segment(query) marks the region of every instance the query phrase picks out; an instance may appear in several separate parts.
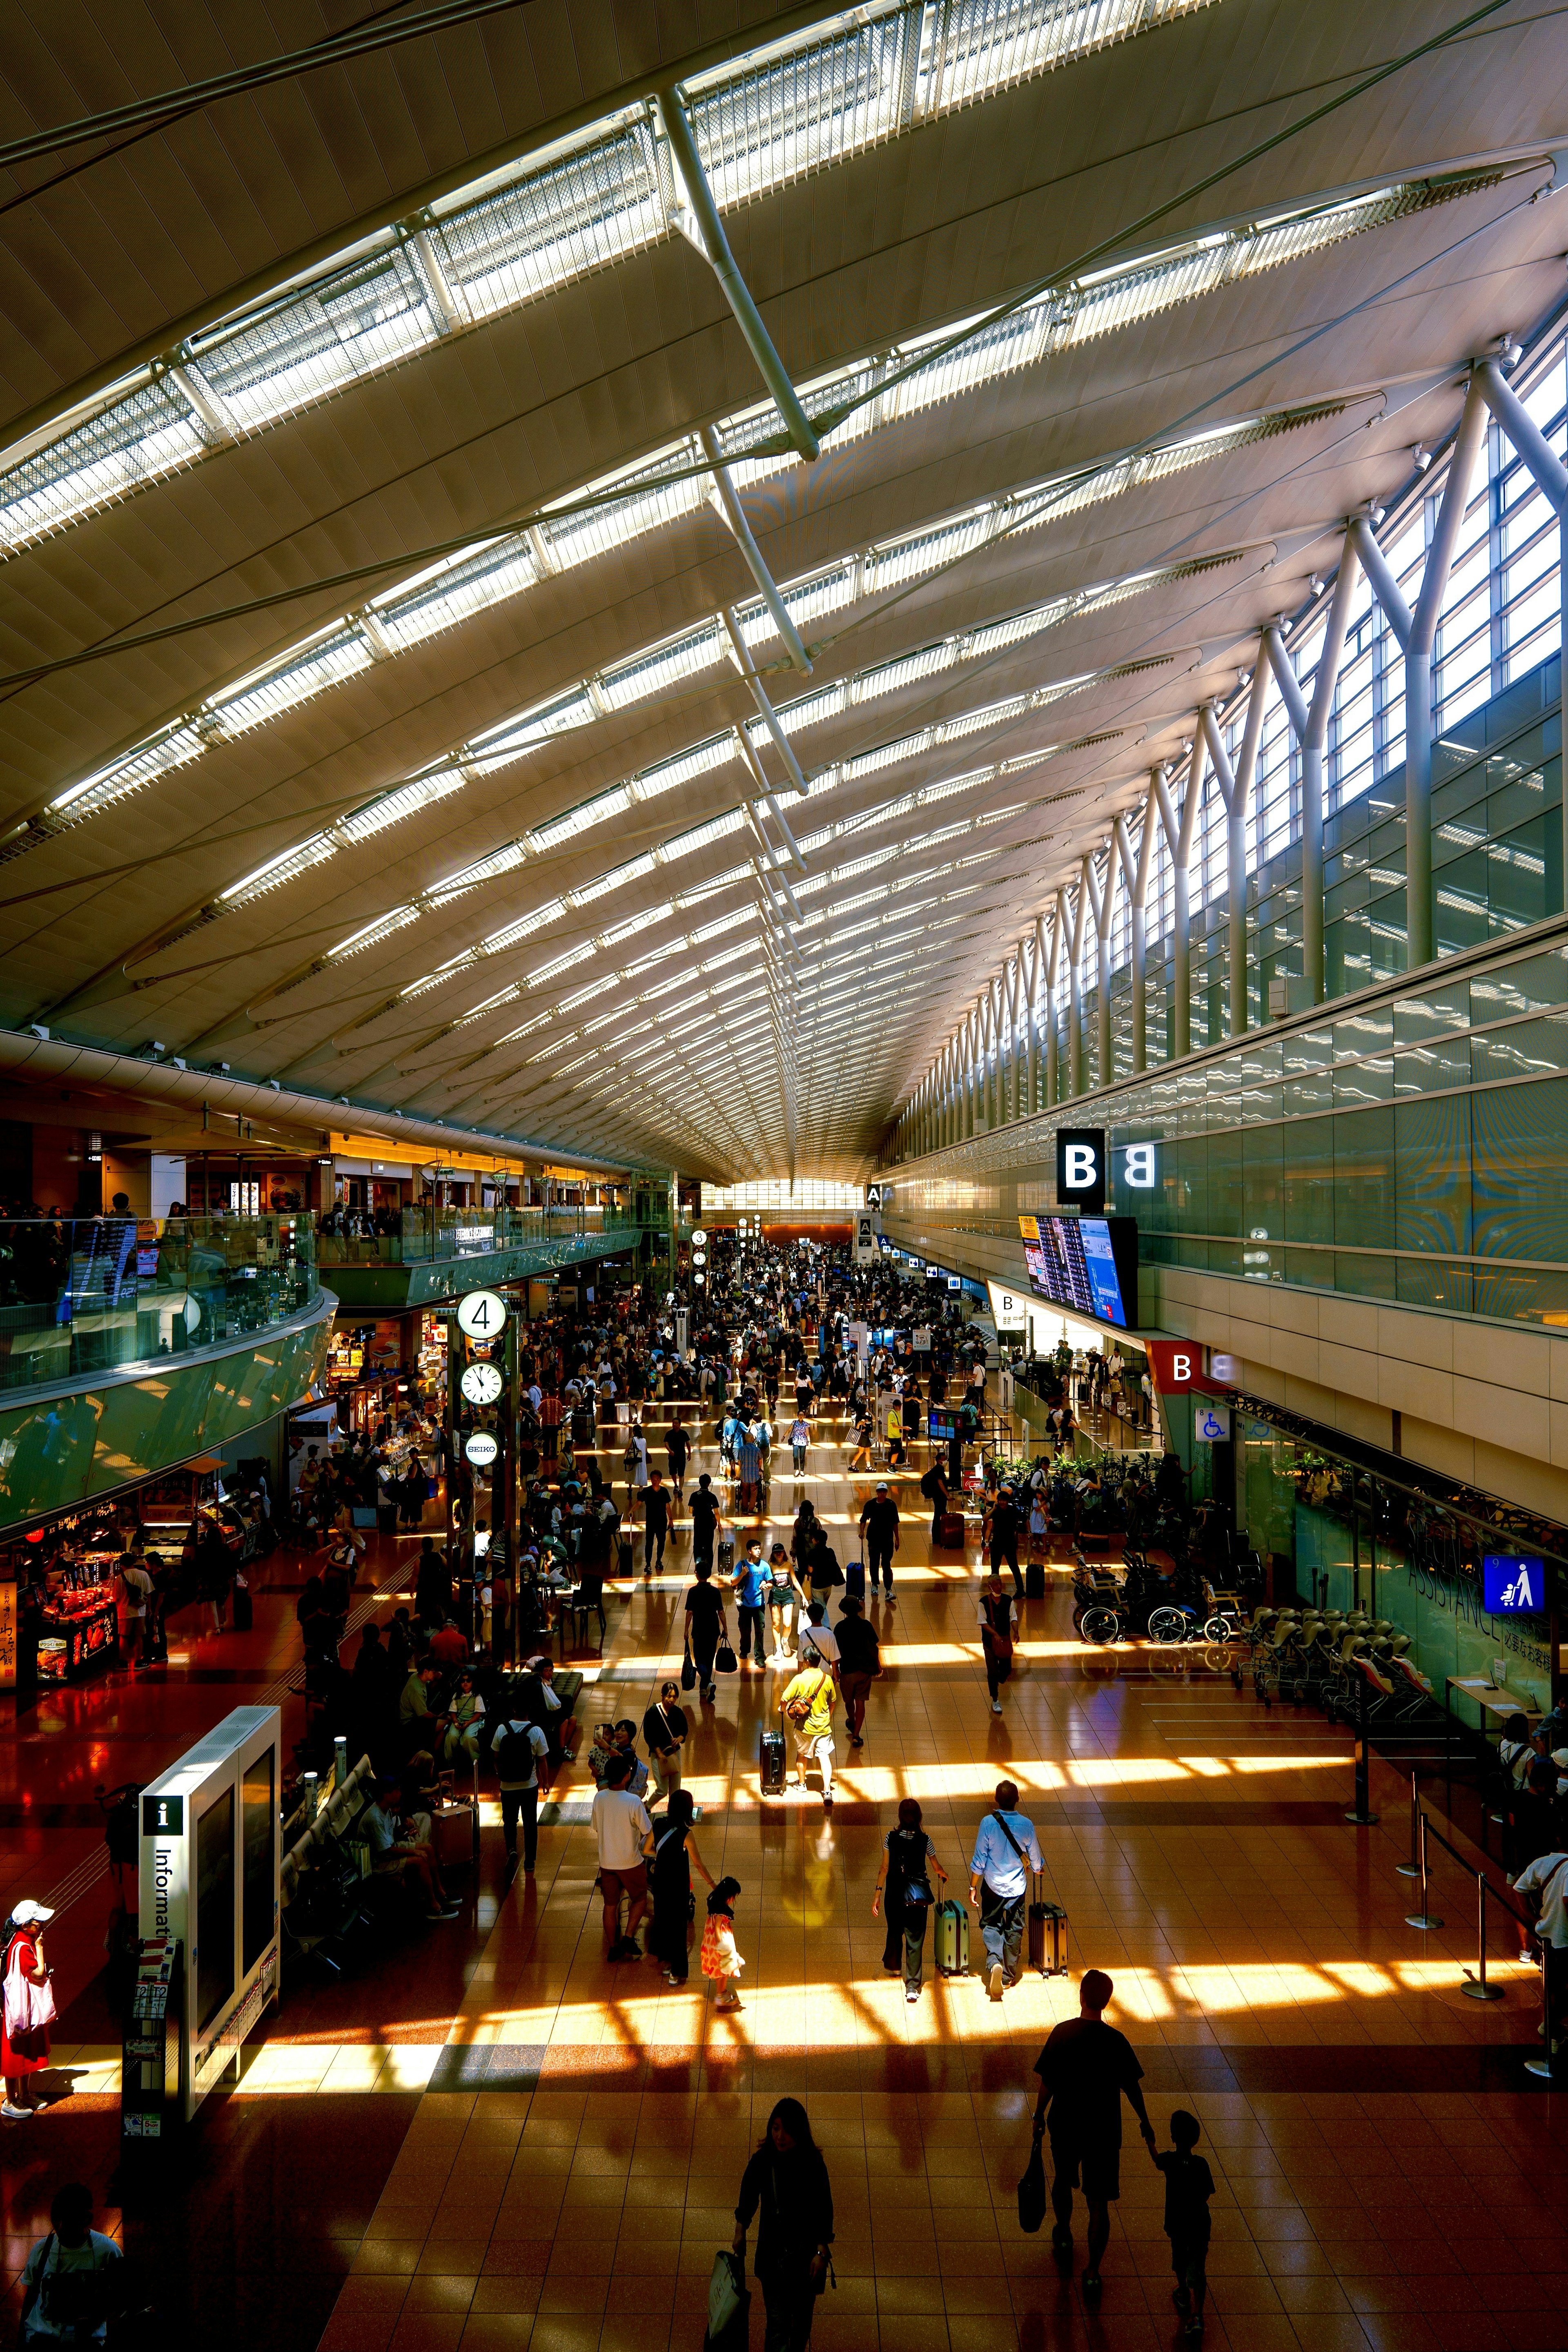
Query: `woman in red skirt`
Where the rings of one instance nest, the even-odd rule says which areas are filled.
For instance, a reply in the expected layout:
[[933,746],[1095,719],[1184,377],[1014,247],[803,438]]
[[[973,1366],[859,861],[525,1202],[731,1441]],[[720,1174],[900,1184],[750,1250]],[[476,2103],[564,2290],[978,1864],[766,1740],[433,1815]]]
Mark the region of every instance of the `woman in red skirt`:
[[43,1928],[54,1915],[51,1909],[29,1898],[15,1905],[7,1928],[5,1958],[0,1978],[12,1996],[0,2006],[0,2071],[5,2080],[5,2098],[0,2116],[8,2120],[29,2120],[39,2104],[31,2095],[30,2078],[49,2063],[50,2039],[47,2022],[12,2031],[14,1974],[26,1986],[36,1989],[46,1987],[50,1977],[44,1952]]

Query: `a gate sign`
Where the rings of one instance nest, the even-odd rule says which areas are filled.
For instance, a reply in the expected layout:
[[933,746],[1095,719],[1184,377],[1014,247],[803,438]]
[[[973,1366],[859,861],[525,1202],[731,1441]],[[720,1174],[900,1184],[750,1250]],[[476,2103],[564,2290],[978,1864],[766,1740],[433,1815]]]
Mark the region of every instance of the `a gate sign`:
[[1204,1351],[1201,1345],[1196,1342],[1152,1340],[1146,1343],[1153,1381],[1157,1391],[1163,1395],[1184,1393],[1205,1378]]
[[1103,1129],[1058,1128],[1056,1138],[1057,1157],[1056,1189],[1059,1206],[1074,1206],[1097,1213],[1104,1207],[1107,1171],[1106,1137]]
[[1495,1614],[1542,1613],[1546,1608],[1544,1562],[1541,1558],[1511,1555],[1485,1555],[1483,1559],[1483,1605],[1488,1612]]

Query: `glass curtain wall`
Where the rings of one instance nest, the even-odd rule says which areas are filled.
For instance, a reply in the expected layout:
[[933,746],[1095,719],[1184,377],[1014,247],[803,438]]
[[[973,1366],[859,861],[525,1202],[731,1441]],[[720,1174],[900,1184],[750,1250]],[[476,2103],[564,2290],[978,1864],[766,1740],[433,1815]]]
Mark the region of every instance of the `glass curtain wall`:
[[[1443,602],[1435,651],[1434,858],[1437,953],[1443,958],[1563,909],[1561,802],[1559,528],[1554,514],[1494,422]],[[1331,713],[1325,763],[1325,945],[1328,994],[1350,993],[1405,970],[1403,657],[1389,624],[1361,575]],[[1259,1025],[1268,1018],[1271,982],[1283,982],[1288,1010],[1304,1007],[1300,896],[1300,751],[1282,703],[1271,685],[1256,772],[1247,849],[1248,1020]],[[1190,880],[1190,1034],[1194,1049],[1223,1042],[1228,1027],[1229,974],[1226,813],[1216,782],[1207,774],[1195,827]],[[1156,826],[1147,898],[1147,1034],[1150,1059],[1170,1058],[1173,1038],[1172,859],[1163,829]],[[1126,890],[1120,887],[1111,936],[1111,1067],[1098,1068],[1098,971],[1093,953],[1085,955],[1083,1032],[1086,1088],[1131,1074],[1131,929]],[[1415,603],[1441,494],[1440,481],[1384,552],[1410,604]],[[1521,398],[1558,456],[1568,447],[1568,382],[1563,346]],[[1304,697],[1310,702],[1322,627],[1291,650]],[[1060,1068],[1068,1072],[1066,1001],[1056,1006]],[[1238,757],[1244,710],[1226,731],[1231,760]],[[1475,751],[1492,745],[1497,758],[1478,767]]]

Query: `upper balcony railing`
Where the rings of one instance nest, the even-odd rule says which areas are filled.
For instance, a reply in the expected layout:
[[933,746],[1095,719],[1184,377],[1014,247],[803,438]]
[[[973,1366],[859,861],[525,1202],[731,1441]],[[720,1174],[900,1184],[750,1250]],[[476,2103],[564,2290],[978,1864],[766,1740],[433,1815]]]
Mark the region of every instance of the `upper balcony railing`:
[[631,1239],[647,1223],[664,1221],[663,1195],[645,1213],[633,1207],[532,1206],[515,1209],[462,1209],[417,1205],[386,1214],[382,1231],[368,1213],[329,1212],[321,1219],[316,1249],[321,1267],[423,1263],[486,1256],[515,1248],[573,1241],[591,1234],[624,1233]]
[[158,1221],[110,1214],[91,1219],[0,1219],[0,1390],[29,1388],[173,1356],[277,1325],[307,1308],[318,1292],[315,1235],[305,1215],[193,1217]]

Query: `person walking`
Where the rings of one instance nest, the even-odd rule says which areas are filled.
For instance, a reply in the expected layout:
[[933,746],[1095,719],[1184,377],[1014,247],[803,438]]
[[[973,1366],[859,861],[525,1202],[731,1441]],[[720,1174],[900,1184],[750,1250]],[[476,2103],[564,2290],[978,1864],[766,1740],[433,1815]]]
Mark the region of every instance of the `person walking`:
[[543,1727],[529,1717],[510,1717],[497,1724],[490,1752],[497,1762],[508,1879],[515,1873],[518,1863],[517,1824],[521,1813],[523,1824],[523,1871],[526,1877],[535,1874],[538,1839],[539,1762],[549,1755],[549,1741]]
[[798,1622],[803,1596],[788,1553],[782,1543],[775,1542],[771,1549],[766,1599],[773,1647],[768,1663],[777,1666],[789,1662],[790,1647]]
[[1568,1991],[1568,1853],[1553,1840],[1554,1850],[1542,1853],[1519,1871],[1511,1882],[1516,1891],[1527,1897],[1526,1907],[1535,1917],[1535,1937],[1544,1958],[1544,2036],[1553,2083],[1568,2081],[1568,2022],[1563,2015],[1564,1996]]
[[1005,1780],[995,1786],[994,1809],[982,1819],[972,1858],[970,1902],[979,1911],[986,1959],[987,1988],[993,2000],[1001,2000],[1005,1985],[1017,1982],[1030,1870],[1041,1872],[1043,1862],[1033,1824],[1018,1811],[1017,1785]]
[[921,1494],[931,1503],[932,1514],[929,1542],[935,1548],[941,1541],[942,1522],[948,1510],[949,1484],[945,1469],[940,1459],[933,1459],[919,1484]]
[[773,2106],[765,2135],[744,2169],[735,2211],[734,2250],[744,2257],[747,2231],[754,2215],[760,2215],[753,2273],[763,2289],[766,2315],[764,2352],[805,2352],[810,2339],[817,2295],[830,2268],[834,2227],[833,2200],[826,2165],[814,2140],[805,2110],[797,2100],[786,2096]]
[[678,1407],[667,1438],[666,1445],[674,1509],[678,1512],[683,1503],[685,1477],[690,1451],[690,1437]]
[[1164,2178],[1165,2198],[1163,2226],[1172,2246],[1172,2265],[1177,2283],[1172,2298],[1188,2336],[1202,2336],[1206,2289],[1206,2254],[1212,2231],[1208,2201],[1215,2191],[1208,2162],[1194,2152],[1202,2130],[1196,2116],[1179,2108],[1171,2116],[1172,2152],[1161,2155],[1151,2144],[1152,2160]]
[[806,1467],[807,1454],[811,1438],[811,1425],[804,1404],[798,1411],[792,1423],[790,1433],[794,1475],[797,1477],[804,1475]]
[[704,1559],[695,1563],[695,1581],[686,1594],[684,1612],[685,1647],[698,1672],[700,1696],[710,1703],[716,1696],[714,1659],[721,1638],[727,1629],[722,1591],[713,1581],[710,1563]]
[[1019,1512],[1012,1494],[1005,1487],[997,1495],[992,1509],[989,1532],[989,1563],[994,1575],[998,1575],[1004,1563],[1011,1568],[1016,1598],[1021,1601],[1025,1596],[1025,1586],[1018,1561],[1018,1537],[1021,1524]]
[[705,1563],[711,1571],[717,1532],[722,1524],[722,1516],[718,1497],[712,1493],[710,1475],[702,1473],[690,1497],[691,1536],[694,1570]]
[[681,1787],[681,1751],[689,1730],[687,1717],[679,1704],[679,1685],[675,1680],[667,1680],[660,1685],[659,1699],[644,1712],[642,1729],[657,1786],[650,1803],[672,1799]]
[[1011,1677],[1016,1626],[1016,1602],[1011,1595],[1005,1595],[1000,1577],[994,1570],[983,1586],[977,1610],[991,1709],[997,1716],[1003,1712],[999,1693],[1001,1685]]
[[[608,1962],[634,1959],[641,1957],[635,1937],[647,1908],[647,1869],[642,1846],[653,1824],[642,1802],[628,1788],[632,1759],[619,1752],[611,1759],[603,1785],[594,1796],[591,1817],[596,1841],[603,1906],[605,1958]],[[618,1922],[621,1895],[626,1895],[629,1907],[624,1934]]]
[[801,1666],[822,1664],[837,1676],[840,1661],[840,1649],[837,1636],[826,1622],[826,1611],[822,1602],[813,1600],[808,1605],[805,1623],[798,1628],[797,1656]]
[[732,1584],[738,1616],[738,1656],[742,1666],[751,1663],[754,1643],[756,1671],[764,1672],[764,1612],[772,1577],[762,1557],[762,1538],[754,1535],[747,1540],[745,1551],[735,1570]]
[[1035,2065],[1040,2084],[1036,2111],[1037,2132],[1048,2119],[1054,2170],[1051,2197],[1055,2223],[1051,2241],[1058,2252],[1071,2252],[1073,2189],[1081,2187],[1089,2210],[1087,2266],[1080,2283],[1086,2295],[1098,2295],[1101,2287],[1100,2265],[1110,2235],[1109,2203],[1119,2200],[1119,2167],[1121,2138],[1121,2101],[1125,2094],[1152,2156],[1155,2154],[1155,2137],[1141,2092],[1142,2067],[1125,2036],[1103,2021],[1113,1994],[1112,1979],[1101,1970],[1090,1969],[1080,1981],[1080,2016],[1055,2026]]
[[700,1958],[700,1971],[717,1986],[716,2012],[739,2011],[743,2007],[739,1995],[739,1975],[745,1963],[736,1946],[733,1932],[733,1903],[741,1889],[740,1881],[727,1875],[713,1887],[707,1899],[707,1918]]
[[50,2054],[49,2020],[56,2011],[44,1945],[44,1930],[55,1911],[29,1897],[14,1906],[7,1927],[5,1957],[0,1975],[3,1985],[3,2013],[0,2017],[0,2071],[5,2087],[0,2113],[7,2121],[29,2120],[45,2103],[32,2096],[32,2077],[48,2066]]
[[693,1836],[693,1802],[689,1792],[678,1789],[671,1793],[663,1822],[651,1828],[643,1843],[643,1853],[650,1870],[654,1911],[648,1947],[672,1986],[688,1982],[690,1935],[693,1909],[690,1866],[693,1862],[710,1890],[715,1884],[697,1850]]
[[654,1467],[643,1494],[644,1512],[644,1576],[649,1578],[663,1569],[665,1547],[669,1528],[670,1495],[663,1486],[661,1471]]
[[803,1792],[807,1787],[807,1766],[815,1759],[822,1776],[824,1814],[831,1812],[833,1801],[833,1761],[832,1715],[836,1688],[833,1674],[826,1666],[804,1663],[785,1686],[779,1699],[780,1711],[795,1733],[798,1782]]
[[839,1654],[839,1691],[845,1706],[850,1746],[858,1748],[864,1746],[863,1727],[870,1685],[882,1673],[877,1633],[865,1615],[862,1601],[852,1593],[843,1601],[837,1633]]
[[921,1988],[923,1947],[927,1922],[935,1901],[931,1874],[945,1885],[948,1875],[936,1858],[932,1843],[921,1825],[921,1810],[917,1801],[908,1798],[900,1801],[897,1827],[887,1835],[872,1906],[872,1916],[884,1916],[886,1930],[883,1967],[889,1974],[899,1974],[901,1963],[907,2003],[917,2002]]
[[869,1414],[861,1410],[857,1417],[854,1446],[847,1462],[847,1469],[851,1474],[857,1470],[869,1470],[872,1465],[873,1423]]
[[887,1480],[879,1482],[874,1495],[867,1501],[860,1514],[859,1529],[866,1556],[868,1581],[871,1591],[875,1594],[879,1572],[885,1581],[888,1603],[894,1604],[892,1559],[900,1546],[900,1517],[897,1504],[890,1492]]

